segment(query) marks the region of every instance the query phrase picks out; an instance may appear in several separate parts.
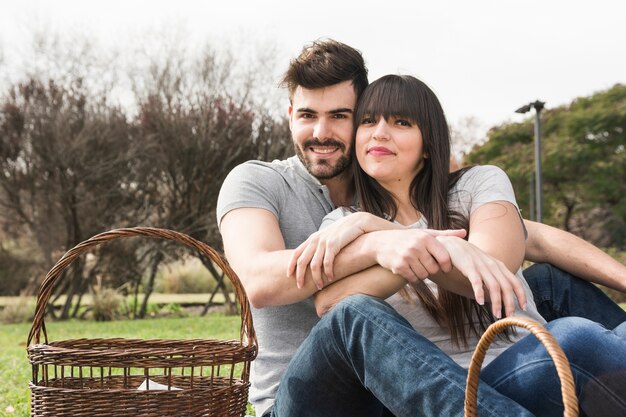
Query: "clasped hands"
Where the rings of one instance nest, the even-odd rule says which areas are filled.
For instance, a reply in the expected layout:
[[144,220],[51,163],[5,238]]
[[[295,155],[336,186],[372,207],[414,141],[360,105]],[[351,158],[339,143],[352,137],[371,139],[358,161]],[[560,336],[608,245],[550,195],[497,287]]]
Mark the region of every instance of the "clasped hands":
[[[390,222],[365,212],[356,212],[348,215],[315,233],[294,250],[286,274],[295,278],[298,289],[303,287],[307,268],[310,268],[313,281],[320,290],[325,286],[324,277],[331,283],[335,278],[334,267],[336,257],[344,248],[360,238],[368,239],[362,256],[373,257],[369,265],[377,264],[402,277],[410,284],[429,278],[450,290],[473,298],[482,306],[487,299],[491,304],[492,312],[496,318],[500,318],[503,304],[506,316],[512,315],[515,310],[515,296],[524,310],[526,306],[526,295],[520,280],[500,261],[464,239],[466,230],[439,230],[407,228],[399,224]],[[471,283],[471,293],[455,289],[459,286],[450,285],[455,272],[461,273],[464,284]],[[364,264],[369,261],[364,258]]]

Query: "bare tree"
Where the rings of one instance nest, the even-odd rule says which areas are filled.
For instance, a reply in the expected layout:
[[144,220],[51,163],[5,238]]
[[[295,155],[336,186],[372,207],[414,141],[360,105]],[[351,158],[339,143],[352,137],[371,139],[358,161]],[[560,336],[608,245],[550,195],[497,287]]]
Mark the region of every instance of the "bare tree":
[[[116,59],[116,53],[101,53],[98,46],[81,41],[70,47],[59,36],[35,37],[34,63],[28,71],[30,79],[12,86],[0,101],[0,222],[9,236],[27,236],[37,249],[37,258],[48,267],[67,249],[103,230],[128,225],[150,225],[175,229],[200,239],[219,249],[221,244],[215,218],[215,207],[218,191],[225,176],[234,166],[246,160],[280,158],[293,153],[286,120],[275,116],[273,100],[265,93],[274,82],[271,78],[271,48],[264,49],[257,60],[248,58],[244,66],[229,48],[216,49],[207,44],[191,53],[179,46],[186,42],[175,37],[159,45],[159,54],[137,56],[125,77],[100,58]],[[68,294],[61,317],[76,315],[82,296],[96,277],[109,286],[124,287],[138,295],[143,290],[143,301],[135,303],[135,316],[145,316],[159,264],[185,256],[182,248],[170,248],[166,242],[144,242],[97,248],[93,263],[76,262],[56,294]],[[218,287],[233,310],[234,306],[221,275],[209,261],[202,260],[218,282]],[[129,106],[117,106],[118,93],[124,86],[133,88],[134,97]],[[141,270],[149,271],[146,280]]]
[[[214,50],[206,49],[196,61],[189,63],[177,55],[159,64],[153,62],[150,69],[150,79],[142,83],[151,89],[140,105],[137,126],[141,142],[149,154],[141,183],[157,194],[159,203],[153,212],[153,223],[184,232],[217,248],[222,246],[215,222],[215,205],[220,186],[228,172],[236,165],[250,159],[281,157],[290,146],[286,122],[272,119],[266,110],[254,104],[246,87],[247,80],[236,79],[228,70],[235,64],[231,55],[219,56]],[[160,251],[155,251],[149,278],[144,288],[146,294],[140,315],[145,315],[146,300],[152,291],[158,264],[164,259]],[[218,272],[210,262],[203,260],[205,265],[215,277],[229,307],[233,310],[234,306]],[[242,85],[238,94],[229,94],[228,85]]]
[[486,138],[484,125],[476,116],[469,116],[459,119],[457,122],[450,125],[450,130],[452,146],[452,154],[458,164],[462,164],[464,157],[476,146],[485,142]]
[[[128,222],[124,215],[131,212],[128,208],[134,204],[134,197],[128,189],[133,180],[129,175],[129,167],[135,158],[133,142],[129,140],[129,127],[121,110],[98,103],[90,103],[79,78],[70,88],[59,87],[54,81],[44,82],[32,80],[14,87],[2,105],[0,116],[0,185],[3,190],[0,202],[5,230],[16,232],[26,229],[40,249],[41,257],[47,265],[62,251],[113,225]],[[71,277],[59,291],[68,295],[61,316],[68,317],[73,297],[84,292],[85,286],[81,261],[72,265]]]

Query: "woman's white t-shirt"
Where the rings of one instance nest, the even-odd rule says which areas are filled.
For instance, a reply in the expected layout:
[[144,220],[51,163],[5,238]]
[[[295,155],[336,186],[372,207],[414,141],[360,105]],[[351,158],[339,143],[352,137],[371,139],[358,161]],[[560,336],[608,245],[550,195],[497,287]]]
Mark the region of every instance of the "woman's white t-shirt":
[[[464,174],[450,191],[449,196],[449,202],[450,208],[460,213],[468,218],[476,209],[487,203],[502,201],[510,202],[517,207],[513,188],[506,174],[498,167],[486,165],[473,167]],[[397,293],[386,299],[389,304],[408,320],[416,331],[434,343],[460,365],[467,368],[471,360],[472,354],[479,340],[473,333],[468,331],[467,346],[458,346],[452,342],[449,331],[446,327],[442,327],[430,314],[425,308],[415,293],[410,290],[411,298],[407,300]],[[525,289],[527,301],[527,311],[522,311],[516,301],[516,315],[530,318],[542,323],[546,322],[539,313],[533,300],[532,293],[523,276],[520,268],[516,274]],[[488,351],[484,361],[485,365],[496,357],[511,344],[529,333],[524,330],[518,329],[516,334],[511,337],[511,341],[496,340]],[[352,211],[345,208],[339,208],[328,214],[324,219],[321,226],[323,228],[342,217],[349,215]],[[416,223],[407,227],[424,229],[428,227],[426,220],[422,218]],[[434,294],[437,295],[437,285],[426,278],[425,282]]]

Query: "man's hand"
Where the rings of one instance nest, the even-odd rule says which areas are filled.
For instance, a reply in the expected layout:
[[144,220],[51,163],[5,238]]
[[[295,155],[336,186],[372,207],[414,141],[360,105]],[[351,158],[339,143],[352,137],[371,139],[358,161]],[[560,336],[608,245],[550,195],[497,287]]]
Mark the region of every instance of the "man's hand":
[[368,231],[367,223],[373,215],[365,212],[357,212],[348,215],[338,220],[329,226],[313,234],[304,242],[295,249],[289,263],[287,270],[287,276],[291,276],[295,273],[296,281],[298,288],[303,288],[307,266],[311,269],[312,278],[318,289],[322,289],[324,285],[323,274],[331,281],[334,277],[333,266],[336,255],[346,246]]

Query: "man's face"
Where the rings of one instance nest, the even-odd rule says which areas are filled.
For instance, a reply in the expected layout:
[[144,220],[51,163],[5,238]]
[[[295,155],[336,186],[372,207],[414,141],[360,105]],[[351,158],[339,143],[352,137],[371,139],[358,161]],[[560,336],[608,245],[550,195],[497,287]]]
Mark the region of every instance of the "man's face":
[[289,109],[289,120],[296,153],[311,175],[321,180],[333,178],[345,171],[350,166],[350,149],[352,145],[353,125],[353,114],[356,103],[356,95],[351,81],[346,81],[328,87],[310,90],[298,86],[292,97],[292,105]]

